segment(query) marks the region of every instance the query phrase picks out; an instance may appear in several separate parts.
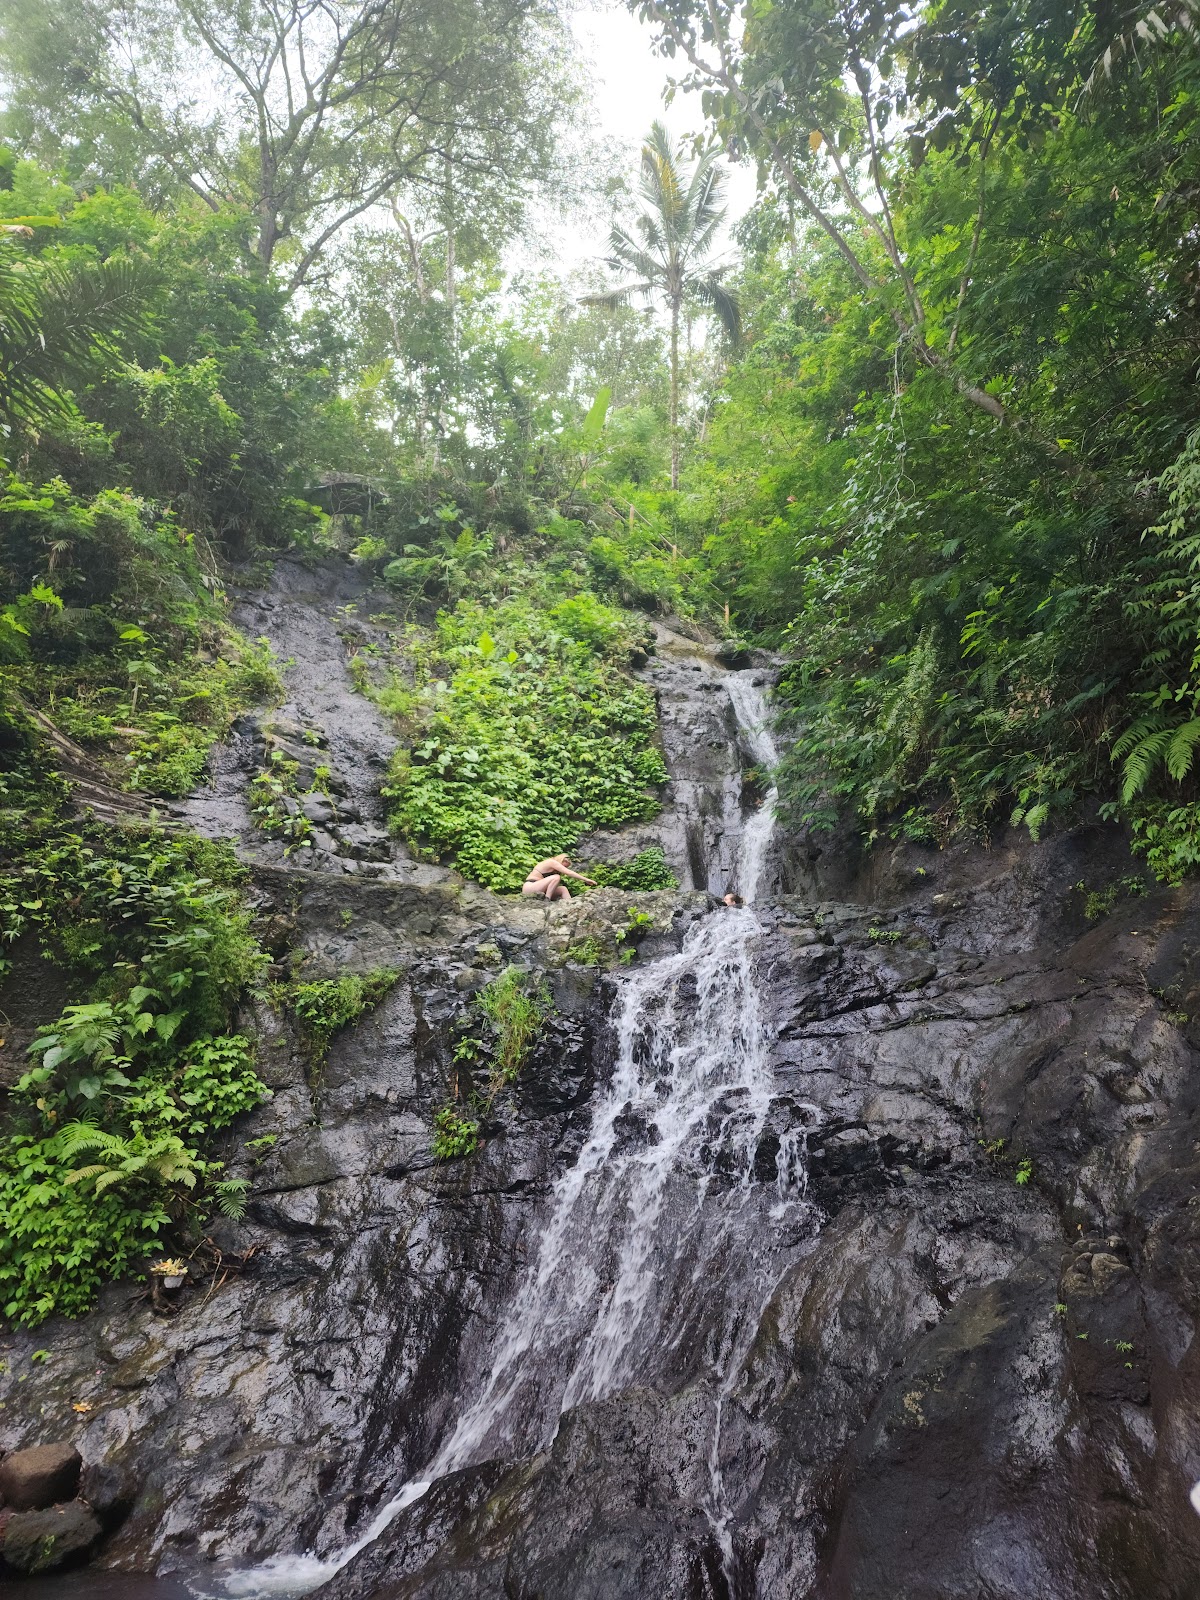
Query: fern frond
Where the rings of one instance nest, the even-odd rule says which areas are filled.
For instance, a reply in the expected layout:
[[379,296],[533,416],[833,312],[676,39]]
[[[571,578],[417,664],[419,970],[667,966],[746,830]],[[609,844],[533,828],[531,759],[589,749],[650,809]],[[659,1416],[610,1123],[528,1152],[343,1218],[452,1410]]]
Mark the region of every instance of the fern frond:
[[1122,787],[1122,802],[1126,804],[1145,788],[1169,745],[1173,730],[1166,728],[1148,735],[1133,747],[1125,760]]
[[1160,711],[1139,718],[1126,729],[1114,742],[1111,754],[1114,761],[1119,759],[1149,736],[1164,730],[1169,730],[1172,725],[1170,719]]
[[64,1175],[64,1181],[69,1185],[106,1173],[109,1169],[101,1165],[92,1165],[76,1169]]
[[89,1123],[80,1121],[64,1126],[59,1136],[61,1154],[68,1158],[85,1149],[97,1150],[106,1155],[115,1155],[119,1160],[129,1152],[126,1143],[119,1135],[112,1134]]
[[1200,718],[1193,718],[1176,729],[1166,750],[1166,767],[1172,778],[1182,781],[1191,770],[1195,756],[1195,749],[1200,740]]

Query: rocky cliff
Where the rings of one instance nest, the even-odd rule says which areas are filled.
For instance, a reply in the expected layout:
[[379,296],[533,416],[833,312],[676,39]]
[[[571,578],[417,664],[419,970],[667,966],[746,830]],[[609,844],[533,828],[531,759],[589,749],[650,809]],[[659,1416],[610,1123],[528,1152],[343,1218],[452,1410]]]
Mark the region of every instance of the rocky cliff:
[[[724,914],[710,897],[737,873],[737,834],[757,805],[752,753],[704,643],[664,637],[646,675],[659,691],[672,784],[663,823],[638,835],[662,841],[688,889],[653,895],[598,894],[560,908],[492,896],[371,839],[330,840],[311,868],[272,858],[245,833],[259,915],[278,956],[313,976],[390,966],[403,976],[373,1013],[335,1038],[323,1064],[287,1020],[263,1005],[254,1019],[274,1097],[233,1131],[226,1155],[254,1187],[248,1217],[216,1228],[204,1268],[170,1305],[127,1283],[109,1288],[92,1317],[4,1337],[0,1445],[70,1441],[84,1459],[83,1493],[107,1530],[98,1564],[129,1573],[181,1573],[203,1593],[260,1593],[301,1576],[301,1565],[237,1575],[282,1554],[306,1552],[329,1600],[447,1598],[877,1600],[1189,1600],[1200,1592],[1200,1522],[1187,1500],[1200,1471],[1200,1072],[1200,928],[1195,890],[1137,892],[1120,838],[1090,829],[1045,843],[872,854],[794,841],[773,855],[745,943],[761,1015],[763,1102],[750,1121],[727,1092],[672,1166],[635,1335],[612,1384],[571,1385],[566,1373],[589,1327],[534,1338],[495,1450],[441,1476],[335,1572],[337,1560],[454,1433],[529,1294],[565,1182],[583,1158],[625,1052],[646,1081],[608,1145],[632,1173],[651,1169],[669,1131],[652,1104],[669,1068],[644,1064],[617,1024],[635,973],[650,1008],[661,972],[675,1037],[706,1040],[715,1061],[739,1024],[688,983],[686,954]],[[451,1031],[487,978],[511,962],[545,975],[554,1012],[514,1090],[497,1099],[475,1157],[434,1162],[429,1119],[455,1073]],[[345,720],[341,657],[325,644],[326,669],[296,678],[286,717],[322,729],[367,831],[378,825],[364,772],[377,752],[365,700]],[[248,729],[190,820],[229,833],[238,764],[271,730]],[[607,1315],[621,1281],[620,1248],[597,1222],[593,1301]],[[633,909],[647,919],[632,967],[615,959]],[[310,605],[297,578],[284,611]]]

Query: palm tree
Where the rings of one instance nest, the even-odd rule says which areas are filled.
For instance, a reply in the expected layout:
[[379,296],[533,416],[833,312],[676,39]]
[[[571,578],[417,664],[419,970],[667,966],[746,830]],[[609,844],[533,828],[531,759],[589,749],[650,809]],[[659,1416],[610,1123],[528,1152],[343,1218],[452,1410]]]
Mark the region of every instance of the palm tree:
[[[17,241],[33,232],[23,219],[0,225],[0,450],[15,428],[22,426],[38,431],[70,414],[67,386],[91,377],[104,362],[118,357],[121,345],[146,324],[146,302],[156,280],[149,263],[116,257],[100,262],[69,263],[23,252]],[[32,218],[28,222],[41,223],[51,219]]]
[[720,283],[724,269],[710,260],[713,242],[726,213],[722,201],[723,181],[715,150],[704,153],[689,174],[682,166],[680,154],[663,123],[655,121],[643,147],[639,191],[648,208],[636,220],[635,229],[641,240],[617,225],[611,230],[609,264],[614,270],[635,272],[639,280],[607,295],[589,297],[590,303],[618,304],[636,294],[662,294],[671,317],[670,374],[671,488],[679,488],[679,327],[685,304],[699,305],[714,312],[736,345],[741,333],[738,298]]

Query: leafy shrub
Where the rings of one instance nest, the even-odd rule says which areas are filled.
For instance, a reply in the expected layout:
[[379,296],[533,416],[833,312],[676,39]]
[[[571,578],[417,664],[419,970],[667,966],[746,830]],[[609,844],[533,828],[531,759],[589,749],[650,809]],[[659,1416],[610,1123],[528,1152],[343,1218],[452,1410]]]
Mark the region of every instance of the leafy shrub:
[[630,892],[648,892],[678,888],[678,880],[666,863],[663,850],[658,846],[652,846],[640,852],[630,860],[623,862],[602,862],[587,866],[587,875],[595,878],[599,885],[613,887]]
[[341,978],[296,984],[289,993],[290,1002],[312,1044],[317,1062],[324,1060],[333,1036],[343,1028],[357,1022],[366,1012],[378,1005],[398,980],[400,973],[393,969],[380,968],[365,974],[347,974]]
[[454,1105],[445,1105],[435,1110],[432,1152],[436,1160],[446,1160],[472,1155],[478,1147],[479,1137],[479,1121],[464,1117]]
[[156,719],[157,729],[140,740],[126,759],[130,764],[128,783],[129,788],[171,798],[186,796],[202,779],[213,740],[210,735],[181,723],[167,714],[160,714]]
[[0,1286],[4,1315],[32,1328],[51,1315],[80,1316],[90,1309],[103,1283],[121,1276],[153,1250],[172,1221],[165,1193],[143,1183],[133,1195],[111,1190],[99,1196],[68,1180],[75,1169],[55,1136],[41,1137],[31,1133],[10,1135],[0,1151],[0,1218],[4,1219],[0,1248]]
[[204,1153],[210,1137],[270,1093],[255,1074],[250,1042],[226,1031],[232,1006],[267,961],[249,932],[249,916],[235,892],[240,874],[228,851],[194,838],[93,829],[86,837],[57,827],[22,839],[23,852],[10,866],[0,898],[0,933],[6,942],[31,935],[92,997],[74,1001],[34,1039],[34,1062],[14,1089],[9,1129],[0,1138],[0,1289],[5,1316],[33,1327],[50,1314],[80,1315],[106,1280],[124,1273],[170,1232],[185,1239],[203,1225],[208,1203],[228,1211],[244,1203],[244,1183],[221,1177],[222,1166]]
[[598,600],[591,593],[584,592],[560,602],[548,612],[549,619],[569,637],[584,643],[600,654],[612,654],[630,635],[622,613]]
[[452,856],[459,871],[495,889],[518,889],[533,861],[570,848],[583,833],[652,817],[659,807],[650,789],[667,778],[660,755],[651,742],[657,719],[652,695],[584,644],[560,634],[532,608],[512,602],[481,627],[482,615],[470,607],[439,620],[439,647],[445,673],[427,696],[423,736],[394,758],[384,792],[393,800],[392,825],[417,847],[440,859]]
[[566,960],[582,965],[598,965],[603,962],[607,953],[604,944],[600,938],[594,935],[589,935],[579,943],[568,947],[564,953]]
[[1131,820],[1132,846],[1135,852],[1145,855],[1147,864],[1158,879],[1167,884],[1177,884],[1200,867],[1200,806],[1194,803],[1172,806],[1169,802],[1159,801],[1142,804],[1132,809]]

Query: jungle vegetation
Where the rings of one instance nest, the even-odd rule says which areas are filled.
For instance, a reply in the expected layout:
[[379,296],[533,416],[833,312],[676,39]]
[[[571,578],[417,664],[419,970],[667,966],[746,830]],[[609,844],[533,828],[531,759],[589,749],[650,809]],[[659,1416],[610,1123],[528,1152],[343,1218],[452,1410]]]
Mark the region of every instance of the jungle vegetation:
[[[1178,881],[1200,861],[1200,435],[1197,0],[855,0],[634,0],[697,119],[695,148],[650,125],[642,156],[616,157],[587,134],[586,89],[554,0],[283,4],[139,0],[114,12],[84,0],[13,0],[0,19],[0,930],[10,984],[52,967],[63,999],[2,1078],[0,1310],[25,1323],[88,1308],[100,1286],[166,1242],[187,1254],[213,1216],[245,1204],[214,1140],[266,1094],[243,1018],[268,966],[244,898],[244,868],[218,847],[164,825],[155,807],[189,792],[237,714],[279,698],[282,663],[230,624],[227,583],[278,558],[357,560],[391,597],[393,657],[351,664],[403,735],[387,784],[394,824],[417,851],[506,891],[533,858],[654,811],[661,782],[652,700],[632,674],[655,616],[679,613],[782,651],[788,751],[778,781],[792,822],[931,842],[1109,819],[1161,880]],[[608,261],[566,276],[533,264],[528,242],[562,213],[598,223]],[[309,988],[296,1002],[319,1049],[375,995]],[[722,243],[720,175],[725,157],[756,166],[759,199]],[[521,996],[498,989],[491,1025],[504,1034]],[[365,508],[338,508],[335,481],[368,485]],[[666,882],[664,864],[640,861],[629,888]],[[476,1132],[446,1122],[442,1153],[460,1153]]]

